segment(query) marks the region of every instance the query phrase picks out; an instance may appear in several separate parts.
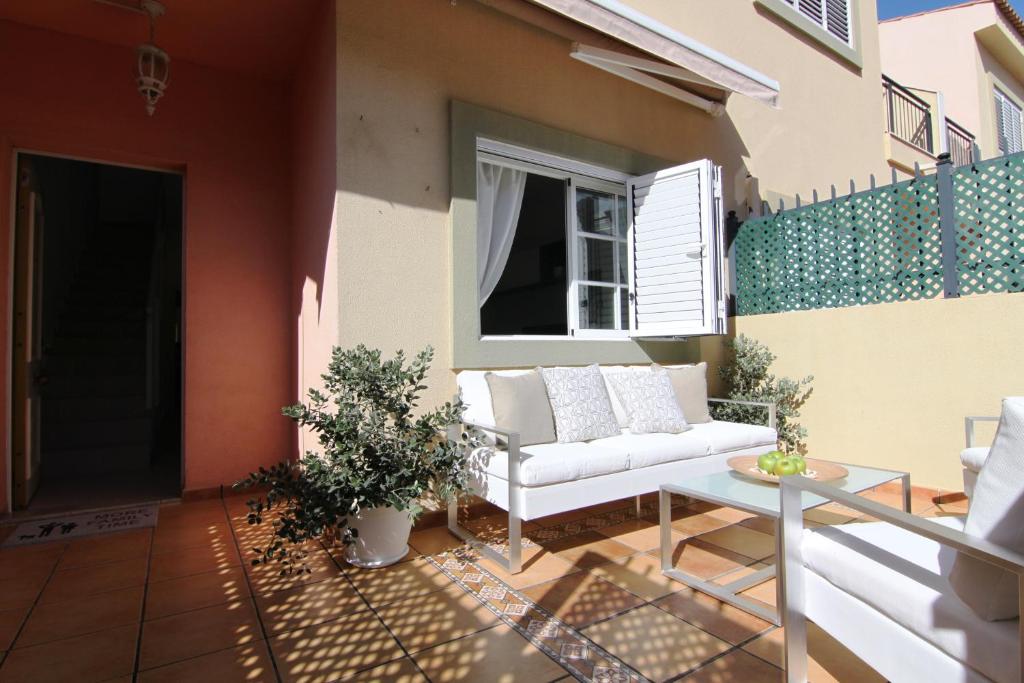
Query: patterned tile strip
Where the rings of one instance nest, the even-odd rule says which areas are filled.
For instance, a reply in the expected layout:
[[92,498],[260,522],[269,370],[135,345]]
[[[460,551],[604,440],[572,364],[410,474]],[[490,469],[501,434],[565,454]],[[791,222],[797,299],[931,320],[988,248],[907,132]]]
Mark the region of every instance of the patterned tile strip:
[[435,556],[426,556],[427,560],[456,584],[483,604],[504,623],[515,630],[564,668],[578,681],[598,683],[649,683],[649,680],[588,638],[499,579],[477,563],[478,556],[471,548],[465,547]]

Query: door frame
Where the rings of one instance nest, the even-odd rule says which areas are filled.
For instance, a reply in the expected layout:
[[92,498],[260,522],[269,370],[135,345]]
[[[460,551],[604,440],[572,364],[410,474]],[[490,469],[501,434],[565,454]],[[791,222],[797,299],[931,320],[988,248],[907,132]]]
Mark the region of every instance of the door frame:
[[180,361],[179,394],[180,398],[179,451],[179,487],[183,493],[185,485],[185,404],[187,292],[186,282],[187,186],[187,164],[170,162],[149,164],[130,161],[113,161],[108,158],[55,151],[41,148],[12,144],[7,148],[10,153],[10,204],[7,218],[8,232],[7,289],[5,323],[5,336],[7,347],[4,362],[7,380],[3,389],[7,400],[7,408],[3,417],[5,432],[2,457],[6,465],[2,484],[6,493],[6,508],[0,512],[10,515],[14,510],[13,447],[13,369],[15,294],[15,274],[17,214],[18,162],[22,154],[141,170],[181,176],[182,182],[180,241],[181,245],[180,274],[181,287],[180,340]]

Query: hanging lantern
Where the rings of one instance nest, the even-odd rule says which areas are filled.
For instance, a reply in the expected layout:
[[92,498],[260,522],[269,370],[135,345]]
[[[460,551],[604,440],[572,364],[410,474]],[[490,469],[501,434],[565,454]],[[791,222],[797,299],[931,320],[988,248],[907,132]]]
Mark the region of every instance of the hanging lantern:
[[149,15],[150,31],[150,41],[137,47],[137,62],[136,83],[139,92],[145,100],[147,113],[152,117],[157,102],[163,94],[168,82],[170,58],[167,53],[154,44],[155,24],[155,18],[164,14],[164,8],[162,4],[153,0],[142,0],[141,7]]

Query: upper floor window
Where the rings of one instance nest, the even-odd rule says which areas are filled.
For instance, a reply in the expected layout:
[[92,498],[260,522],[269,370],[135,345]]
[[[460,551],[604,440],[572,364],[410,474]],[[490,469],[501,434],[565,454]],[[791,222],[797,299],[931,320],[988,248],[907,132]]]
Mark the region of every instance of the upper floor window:
[[804,16],[820,26],[830,34],[847,45],[852,45],[852,39],[853,33],[851,23],[850,0],[782,0]]
[[998,149],[1003,154],[1010,154],[1024,151],[1024,125],[1022,125],[1022,109],[1008,96],[997,88],[994,90],[996,121],[996,128]]

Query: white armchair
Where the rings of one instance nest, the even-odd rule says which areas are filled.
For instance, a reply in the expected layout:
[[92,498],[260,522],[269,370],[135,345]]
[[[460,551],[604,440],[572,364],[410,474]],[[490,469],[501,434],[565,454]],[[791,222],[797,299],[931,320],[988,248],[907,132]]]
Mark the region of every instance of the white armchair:
[[988,456],[990,448],[986,446],[978,446],[975,437],[975,425],[979,422],[998,422],[999,416],[966,416],[965,421],[965,447],[961,452],[960,457],[963,468],[964,493],[969,499],[973,494],[978,475]]
[[[783,583],[786,671],[787,683],[807,682],[807,619],[811,620],[890,681],[965,682],[994,681],[1004,683],[1021,681],[1022,638],[1019,620],[985,621],[955,595],[948,577],[958,551],[1016,574],[1024,597],[1024,556],[963,532],[963,518],[922,519],[819,482],[791,476],[781,484],[781,542],[785,561],[779,564]],[[800,497],[813,494],[867,514],[881,521],[804,530]]]

